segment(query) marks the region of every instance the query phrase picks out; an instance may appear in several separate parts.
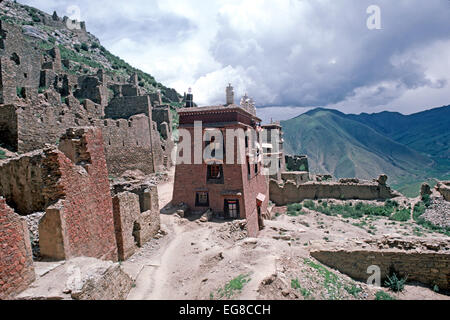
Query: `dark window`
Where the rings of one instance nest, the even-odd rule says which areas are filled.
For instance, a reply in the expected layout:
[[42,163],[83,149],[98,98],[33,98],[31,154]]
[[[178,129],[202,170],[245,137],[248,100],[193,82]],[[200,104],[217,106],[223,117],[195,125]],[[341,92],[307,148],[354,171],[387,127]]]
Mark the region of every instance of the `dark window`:
[[248,176],[250,179],[251,175],[251,169],[249,157],[247,157],[247,168]]
[[208,165],[209,173],[209,179],[220,179],[221,175],[220,165],[210,165],[209,167]]
[[209,207],[209,196],[208,192],[197,192],[196,195],[196,206],[199,207]]
[[226,219],[227,218],[236,219],[240,218],[239,201],[239,200],[235,199],[237,200],[225,200],[224,210]]
[[207,170],[207,181],[208,183],[219,184],[223,184],[224,182],[223,170],[223,166],[214,164],[215,165],[208,165]]

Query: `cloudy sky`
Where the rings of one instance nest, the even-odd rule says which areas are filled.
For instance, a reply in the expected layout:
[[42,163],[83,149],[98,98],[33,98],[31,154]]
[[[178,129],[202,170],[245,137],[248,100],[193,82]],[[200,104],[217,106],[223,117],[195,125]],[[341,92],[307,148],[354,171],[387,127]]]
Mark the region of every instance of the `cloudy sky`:
[[[202,105],[224,103],[224,89],[227,83],[232,83],[238,96],[248,92],[261,108],[260,115],[265,119],[287,119],[315,107],[335,108],[345,112],[358,113],[391,110],[408,114],[430,108],[450,104],[450,0],[444,0],[275,0],[129,0],[125,1],[91,0],[68,1],[64,0],[18,0],[50,13],[56,10],[60,16],[79,17],[86,21],[88,30],[99,38],[104,46],[133,65],[155,76],[158,81],[175,88],[182,93],[192,86],[197,104]],[[368,29],[367,21],[374,23],[373,11],[367,12],[370,5],[377,5],[380,9],[381,29]]]

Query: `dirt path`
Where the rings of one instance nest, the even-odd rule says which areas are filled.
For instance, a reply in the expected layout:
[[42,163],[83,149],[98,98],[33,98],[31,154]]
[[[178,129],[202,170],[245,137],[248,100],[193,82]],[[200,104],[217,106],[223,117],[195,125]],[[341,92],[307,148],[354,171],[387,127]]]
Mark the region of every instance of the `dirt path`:
[[[163,239],[153,240],[155,243],[141,249],[140,253],[123,263],[124,268],[131,271],[136,284],[128,296],[128,300],[164,300],[233,299],[255,300],[260,299],[288,299],[299,298],[299,293],[291,288],[291,281],[296,278],[300,279],[304,294],[310,294],[318,299],[327,299],[330,289],[321,284],[324,280],[305,264],[305,259],[310,259],[309,248],[314,241],[344,241],[348,239],[364,239],[371,236],[368,232],[372,230],[380,235],[399,230],[400,225],[382,219],[373,221],[365,220],[369,225],[362,228],[356,221],[335,217],[330,217],[312,211],[297,217],[282,215],[272,221],[266,221],[266,229],[262,231],[258,239],[245,238],[238,222],[217,221],[204,223],[184,219],[172,214],[164,214],[164,208],[161,217],[161,228],[168,233]],[[337,273],[340,281],[348,286],[357,285],[363,290],[358,297],[354,297],[343,289],[339,294],[339,299],[374,299],[374,295],[377,290],[362,283],[356,283],[346,276]],[[408,286],[406,291],[396,298],[403,299],[447,299],[448,297],[437,294],[430,289],[414,286]],[[163,208],[172,200],[173,178],[168,182],[158,186],[160,207]],[[247,280],[241,289],[224,295],[224,288],[241,276],[245,276]],[[374,224],[377,228],[369,229],[370,224]],[[275,282],[267,281],[270,277]]]

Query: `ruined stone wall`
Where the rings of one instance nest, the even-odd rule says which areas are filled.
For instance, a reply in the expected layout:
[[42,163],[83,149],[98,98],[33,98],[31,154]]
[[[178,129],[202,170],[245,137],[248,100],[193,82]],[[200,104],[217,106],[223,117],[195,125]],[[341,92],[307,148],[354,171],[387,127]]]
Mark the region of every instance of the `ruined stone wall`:
[[[44,153],[41,151],[37,151],[23,155],[18,158],[14,158],[6,161],[0,165],[0,194],[6,199],[7,203],[17,211],[20,215],[26,215],[40,211],[44,211],[46,207],[49,203],[58,199],[62,195],[59,193],[54,193],[51,191],[56,189],[55,186],[60,174],[56,172],[49,171],[46,166]],[[49,176],[49,174],[54,174],[54,176]]]
[[115,239],[111,197],[109,190],[109,183],[103,147],[103,141],[100,129],[91,128],[87,129],[82,128],[74,131],[69,131],[61,140],[60,148],[62,152],[51,148],[41,151],[37,151],[3,162],[0,167],[0,194],[4,196],[9,204],[16,209],[19,214],[26,215],[39,211],[47,212],[39,225],[40,244],[41,254],[45,257],[57,259],[64,259],[80,256],[85,256],[113,260],[117,259],[117,248]]
[[105,109],[105,117],[113,119],[127,119],[134,115],[140,114],[144,114],[151,117],[151,105],[150,101],[149,96],[130,96],[128,97],[117,97],[111,100],[107,107]]
[[29,233],[26,221],[21,219],[6,203],[5,199],[0,196],[0,300],[11,299],[17,294],[26,289],[30,283],[34,281],[35,277]]
[[148,116],[140,115],[133,116],[128,120],[123,119],[115,120],[108,119],[104,120],[96,120],[94,125],[102,129],[105,147],[106,158],[108,165],[108,170],[111,175],[118,176],[128,170],[134,170],[138,169],[147,174],[155,173],[153,160],[152,143],[150,133]]
[[0,21],[0,35],[2,39],[0,46],[0,90],[2,93],[0,96],[0,104],[10,104],[15,102],[17,98],[16,88],[29,87],[38,89],[42,59],[40,54],[29,42],[25,41],[22,31],[22,27],[13,25]]
[[380,266],[382,281],[386,280],[391,271],[395,270],[397,274],[403,277],[408,277],[408,281],[416,281],[431,286],[437,285],[442,290],[450,290],[450,253],[428,252],[413,252],[393,250],[324,250],[311,251],[311,255],[319,261],[357,280],[366,282],[371,274],[367,273],[369,266]]
[[437,189],[442,195],[446,201],[450,201],[450,181],[446,181],[448,182],[440,182],[436,187]]
[[135,194],[128,192],[117,194],[113,199],[113,207],[116,238],[118,249],[119,260],[123,261],[129,258],[136,251],[137,245],[137,227],[135,223],[140,214],[139,197]]
[[18,122],[15,105],[0,105],[0,142],[7,147],[13,150],[17,150],[18,146]]
[[78,100],[72,96],[65,97],[65,103],[61,103],[61,96],[55,91],[49,90],[44,93],[44,101],[42,98],[33,100],[29,99],[25,99],[13,105],[0,105],[0,131],[2,134],[0,137],[0,142],[6,144],[11,147],[13,151],[26,152],[42,148],[47,144],[57,144],[61,135],[70,127],[91,125],[91,119],[101,118],[104,109],[99,105],[95,104],[91,101],[87,100],[80,104]]
[[294,181],[298,186],[298,184],[302,184],[308,182],[310,179],[309,172],[297,172],[291,171],[293,172],[282,172],[281,175],[281,179],[284,181]]
[[286,155],[285,157],[285,161],[286,169],[289,171],[305,171],[309,172],[309,164],[308,157],[306,156],[296,156]]
[[167,123],[168,126],[171,131],[172,127],[172,118],[170,108],[170,106],[165,106],[161,107],[158,107],[152,108],[152,120],[156,122],[158,127],[158,130],[161,131],[161,127],[162,123]]
[[106,85],[102,84],[98,77],[99,76],[83,76],[78,79],[78,89],[74,92],[74,96],[80,99],[88,99],[105,107],[108,103],[109,97],[109,93]]
[[158,201],[158,197],[153,195],[153,190],[143,189],[143,192],[138,195],[137,189],[130,192],[127,191],[116,194],[113,198],[113,204],[115,227],[119,256],[119,259],[123,261],[135,253],[138,247],[142,246],[153,237],[157,234],[160,229],[160,222],[159,207],[158,203],[154,204],[152,200]]
[[[77,129],[68,129],[66,134],[61,139],[59,148],[63,152],[51,151],[46,152],[46,166],[52,169],[54,175],[60,174],[60,178],[57,183],[57,190],[61,190],[64,194],[59,202],[47,208],[46,214],[42,219],[39,226],[41,256],[59,259],[66,259],[83,256],[116,261],[118,252],[115,235],[112,202],[110,194],[107,168],[104,152],[102,134],[100,128],[79,128]],[[63,239],[62,243],[54,243],[59,237]]]
[[281,185],[276,180],[270,180],[270,200],[279,205],[284,205],[301,202],[307,199],[334,199],[349,200],[353,199],[366,200],[390,199],[399,195],[392,191],[388,186],[374,182],[373,183],[369,182],[357,184],[347,184],[319,182],[309,182],[298,185],[290,181]]

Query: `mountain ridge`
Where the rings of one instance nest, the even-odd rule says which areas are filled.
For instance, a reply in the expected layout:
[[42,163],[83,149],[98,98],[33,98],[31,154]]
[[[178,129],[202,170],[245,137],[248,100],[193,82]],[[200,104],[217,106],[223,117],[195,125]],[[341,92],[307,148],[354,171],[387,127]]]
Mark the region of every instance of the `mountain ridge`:
[[420,182],[446,178],[450,172],[450,157],[447,137],[450,137],[450,124],[447,115],[450,111],[450,106],[445,106],[410,115],[387,111],[371,114],[346,114],[334,109],[317,108],[304,113],[292,119],[282,122],[287,152],[295,154],[305,154],[309,156],[312,173],[325,173],[332,174],[339,178],[354,177],[366,179],[374,178],[378,175],[384,173],[390,176],[392,184],[402,191],[412,195],[414,187],[418,190]]

